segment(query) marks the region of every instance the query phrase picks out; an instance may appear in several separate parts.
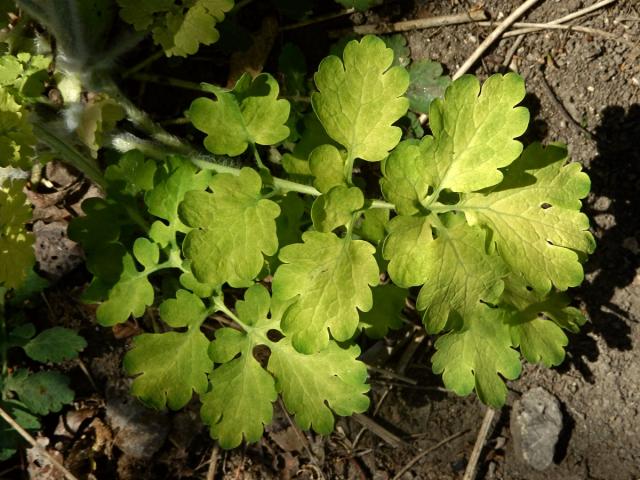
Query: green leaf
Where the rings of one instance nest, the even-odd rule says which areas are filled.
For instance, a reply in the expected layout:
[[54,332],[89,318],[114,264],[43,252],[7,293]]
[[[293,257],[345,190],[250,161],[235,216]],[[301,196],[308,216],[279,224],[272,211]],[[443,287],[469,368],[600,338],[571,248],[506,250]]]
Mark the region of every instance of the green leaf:
[[188,160],[180,157],[172,156],[163,166],[158,169],[155,180],[155,186],[145,194],[145,202],[151,214],[169,222],[169,232],[165,235],[172,236],[178,231],[186,233],[189,229],[179,220],[178,207],[184,199],[186,192],[194,190],[204,191],[211,181],[212,173],[206,170],[200,171]]
[[[286,408],[295,415],[295,421],[302,428],[307,429],[311,427],[319,433],[329,433],[334,425],[333,412],[339,415],[349,415],[367,410],[368,400],[365,395],[369,387],[366,383],[367,373],[365,365],[356,359],[359,354],[358,346],[343,348],[331,340],[326,347],[313,355],[306,355],[295,350],[287,337],[272,342],[266,334],[271,330],[278,329],[279,317],[277,313],[269,318],[271,300],[268,292],[262,285],[256,284],[246,291],[244,300],[236,303],[237,317],[245,332],[229,328],[223,328],[216,331],[216,337],[209,350],[210,357],[221,366],[216,367],[211,376],[212,390],[202,397],[203,403],[201,414],[204,421],[210,425],[212,437],[218,439],[222,448],[232,448],[238,446],[244,437],[248,442],[258,441],[265,426],[271,421],[273,413],[272,403],[276,400],[278,391],[282,395]],[[254,357],[255,347],[260,345],[268,347],[271,353],[265,370]]]
[[343,54],[344,62],[332,55],[322,61],[314,78],[319,92],[312,94],[312,105],[322,124],[331,138],[341,144],[348,152],[348,159],[360,158],[369,161],[381,161],[396,146],[401,137],[401,129],[391,125],[406,113],[408,106],[408,101],[403,95],[408,86],[409,80],[407,72],[402,67],[391,67],[393,60],[393,51],[387,48],[381,39],[371,36],[365,36],[360,42],[352,41],[346,47]]
[[0,187],[0,284],[9,289],[19,287],[26,279],[29,271],[35,263],[35,258],[33,249],[34,235],[27,231],[25,224],[31,220],[31,209],[23,192],[24,182],[14,181]]
[[173,410],[181,409],[191,400],[193,391],[200,394],[206,393],[208,386],[207,374],[212,371],[212,363],[208,356],[207,350],[210,342],[194,323],[187,332],[169,332],[157,334],[142,334],[134,338],[132,349],[126,355],[123,362],[127,375],[136,376],[131,387],[131,392],[145,403],[160,410],[166,406]]
[[576,333],[586,321],[585,316],[576,308],[569,306],[570,300],[568,296],[562,293],[554,291],[547,293],[539,293],[527,286],[523,278],[511,274],[505,281],[505,290],[501,299],[501,306],[512,313],[508,320],[513,345],[519,347],[525,359],[532,363],[541,363],[548,367],[561,364],[565,356],[564,347],[568,344],[568,340],[562,329]]
[[416,304],[417,309],[424,312],[423,320],[428,333],[438,333],[443,329],[452,315],[458,318],[465,318],[472,315],[475,310],[482,306],[481,301],[487,303],[496,303],[503,289],[503,279],[509,271],[498,255],[486,253],[486,233],[478,227],[470,227],[461,219],[462,223],[458,222],[449,228],[442,226],[437,230],[439,236],[425,248],[420,261],[425,261],[418,268],[425,276]]
[[388,209],[369,209],[364,212],[364,218],[360,226],[360,234],[362,238],[374,244],[379,244],[385,238],[386,232],[386,228],[389,222],[390,212]]
[[336,186],[316,199],[312,207],[311,216],[316,230],[323,232],[330,232],[338,227],[346,225],[352,220],[354,212],[362,208],[364,204],[364,197],[362,191],[356,187]]
[[140,193],[153,189],[154,185],[154,177],[156,170],[156,164],[153,160],[145,159],[144,155],[138,150],[133,150],[122,155],[117,164],[108,166],[105,172],[105,178],[113,184],[118,184],[118,190],[126,194],[134,196]]
[[334,187],[340,185],[346,185],[345,170],[345,159],[343,154],[333,145],[321,145],[313,150],[308,158],[310,172],[314,175],[313,185],[321,192],[326,193]]
[[428,113],[431,103],[434,99],[443,97],[446,89],[451,83],[451,79],[447,76],[443,74],[443,69],[441,63],[425,59],[413,62],[409,69],[410,79],[410,84],[406,94],[409,99],[411,109],[420,113]]
[[263,254],[272,255],[277,251],[278,243],[275,220],[280,213],[280,209],[276,203],[262,198],[260,191],[262,186],[260,175],[250,168],[243,168],[238,176],[227,174],[214,175],[210,185],[213,193],[196,191],[188,192],[180,208],[181,217],[186,224],[194,229],[187,235],[183,248],[186,257],[192,261],[192,269],[197,279],[201,282],[220,285],[226,282],[235,287],[248,286],[261,270],[264,263]]
[[118,0],[121,10],[120,14],[123,19],[134,26],[138,30],[145,30],[152,31],[154,41],[162,46],[167,56],[186,56],[196,53],[201,45],[211,45],[219,39],[219,33],[215,26],[224,20],[224,14],[230,11],[234,5],[233,0],[192,0],[188,2],[177,2],[173,0]]
[[153,304],[154,298],[154,291],[152,286],[148,279],[148,273],[138,271],[132,256],[127,253],[123,259],[123,270],[119,280],[109,291],[108,299],[99,306],[96,313],[96,318],[99,324],[103,326],[112,326],[116,324],[126,322],[131,315],[137,318],[143,315],[147,307]]
[[[304,127],[301,138],[296,144],[291,153],[283,154],[282,163],[284,170],[295,179],[305,181],[311,175],[310,166],[308,161],[311,153],[318,147],[322,145],[334,145],[333,141],[327,134],[315,113],[311,112],[303,117]],[[340,175],[345,175],[342,170]]]
[[264,425],[271,423],[273,412],[272,403],[276,400],[277,395],[273,378],[261,366],[253,356],[250,342],[245,348],[240,357],[216,368],[210,376],[212,387],[211,391],[201,396],[202,403],[201,416],[204,422],[210,426],[210,433],[213,438],[218,440],[221,446],[227,449],[237,447],[244,437],[247,442],[255,442],[262,436]]
[[577,163],[566,164],[566,149],[553,145],[546,148],[537,143],[529,146],[520,158],[506,172],[504,181],[492,190],[468,195],[460,203],[460,208],[465,214],[470,223],[488,227],[493,233],[492,237],[498,252],[513,271],[521,273],[534,289],[548,292],[552,285],[562,290],[581,284],[584,276],[580,258],[593,251],[595,247],[594,239],[589,230],[589,221],[586,215],[580,213],[581,199],[587,195],[591,184],[588,177]]
[[289,116],[290,106],[287,100],[282,99],[278,100],[279,88],[274,78],[267,74],[258,75],[252,82],[248,74],[244,74],[238,81],[232,92],[213,85],[203,84],[216,97],[217,101],[203,97],[196,99],[191,105],[187,115],[197,129],[206,133],[204,145],[212,153],[234,156],[241,155],[251,144],[272,145],[287,139],[290,130],[285,124]]
[[200,298],[195,294],[182,290],[177,290],[175,299],[166,299],[159,307],[159,313],[162,320],[170,326],[174,328],[184,327],[201,323],[208,316],[209,312]]
[[403,324],[401,317],[401,313],[405,305],[405,301],[408,291],[390,283],[389,284],[377,286],[372,290],[373,296],[373,307],[367,312],[360,312],[360,324],[368,337],[377,339],[385,336],[390,329],[399,329]]
[[54,327],[43,331],[30,341],[23,347],[27,355],[34,360],[43,363],[50,362],[57,363],[75,358],[87,345],[86,340],[74,331],[63,327]]
[[57,412],[61,410],[64,405],[72,403],[74,398],[74,392],[69,387],[69,378],[62,374],[52,371],[45,371],[29,374],[23,370],[15,373],[14,376],[7,378],[6,387],[10,390],[16,393],[19,398],[31,412],[41,415],[46,415],[52,412]]
[[514,107],[522,101],[526,93],[523,79],[513,72],[504,75],[496,74],[488,78],[480,89],[479,81],[473,76],[465,75],[454,81],[447,90],[443,100],[437,99],[432,102],[429,113],[429,120],[434,139],[426,155],[429,159],[427,176],[433,179],[431,185],[439,191],[446,188],[456,192],[470,192],[497,184],[502,180],[503,174],[499,169],[512,163],[522,152],[522,144],[514,139],[525,132],[530,116],[525,107]]
[[474,389],[482,402],[495,408],[499,408],[504,404],[506,397],[506,388],[500,376],[510,380],[516,379],[520,375],[521,368],[518,351],[512,350],[508,327],[505,322],[507,314],[505,310],[486,308],[476,311],[476,315],[465,320],[462,330],[450,332],[438,338],[435,343],[436,352],[432,359],[434,373],[438,374],[442,373],[445,386],[459,395],[467,395]]
[[342,348],[334,342],[329,342],[326,348],[312,355],[300,354],[286,339],[276,343],[269,360],[268,369],[277,379],[276,386],[282,397],[287,410],[294,414],[296,423],[304,430],[312,428],[318,433],[327,435],[333,431],[334,417],[332,411],[339,415],[346,416],[366,411],[369,406],[367,378],[367,370],[365,365],[357,360],[361,350],[355,345],[347,349]]
[[6,88],[0,86],[0,167],[12,166],[25,170],[30,170],[35,156],[34,147],[37,142],[30,123],[27,119],[22,107],[18,104]]
[[396,66],[407,67],[411,61],[411,53],[409,48],[407,45],[407,41],[403,34],[399,34],[389,35],[382,38],[386,46],[394,51],[394,60],[392,66]]
[[397,212],[402,215],[411,215],[422,211],[422,206],[431,191],[430,187],[433,182],[433,178],[429,176],[428,153],[433,143],[433,138],[427,136],[420,142],[413,140],[407,140],[400,143],[382,164],[382,170],[384,177],[380,181],[382,191],[386,199],[394,204]]
[[262,435],[264,426],[270,423],[273,415],[273,403],[277,397],[274,378],[260,366],[253,353],[255,346],[268,341],[266,334],[273,322],[268,318],[270,302],[269,292],[261,285],[255,284],[245,292],[245,299],[236,303],[237,315],[244,325],[252,329],[247,333],[229,328],[223,328],[216,331],[216,338],[211,344],[209,351],[212,361],[223,364],[217,367],[210,376],[212,389],[202,397],[201,417],[210,427],[211,436],[219,441],[222,448],[233,448],[239,445],[244,437],[247,442],[256,442]]
[[367,311],[372,307],[372,295],[369,287],[379,283],[379,272],[374,256],[375,248],[367,242],[339,238],[332,233],[306,232],[302,237],[304,243],[287,246],[281,250],[279,257],[283,264],[276,271],[273,282],[273,295],[279,312],[293,302],[283,315],[282,330],[291,338],[295,348],[302,353],[313,353],[326,347],[329,341],[329,331],[337,341],[345,341],[352,337],[358,326],[358,310]]
[[433,239],[433,233],[431,223],[428,217],[420,216],[413,217],[400,215],[390,221],[387,228],[389,233],[383,244],[383,255],[385,259],[389,260],[388,271],[391,278],[396,285],[406,288],[423,284],[428,276],[430,267],[429,262],[432,258],[429,249]]

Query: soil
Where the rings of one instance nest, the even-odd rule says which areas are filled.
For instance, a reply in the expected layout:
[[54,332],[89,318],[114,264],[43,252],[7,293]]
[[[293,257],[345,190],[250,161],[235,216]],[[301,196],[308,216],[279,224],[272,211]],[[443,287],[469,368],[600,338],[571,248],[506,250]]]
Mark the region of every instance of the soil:
[[[482,77],[512,69],[524,77],[529,93],[525,101],[533,117],[526,141],[560,142],[568,144],[572,160],[583,164],[592,180],[592,192],[585,203],[599,247],[586,266],[587,283],[572,293],[590,320],[580,334],[571,335],[566,362],[554,370],[528,365],[518,381],[510,382],[508,404],[497,414],[480,455],[476,479],[535,480],[631,480],[640,478],[640,291],[640,218],[636,196],[640,186],[640,3],[636,0],[620,0],[579,20],[579,25],[613,33],[616,38],[565,30],[549,30],[501,40],[488,50],[470,72]],[[460,398],[443,390],[440,378],[430,373],[431,342],[426,338],[410,357],[405,354],[412,332],[400,332],[389,340],[397,353],[386,362],[387,367],[405,366],[403,379],[372,375],[372,409],[366,414],[389,434],[385,440],[354,418],[338,420],[335,433],[326,438],[296,431],[278,406],[275,420],[260,443],[226,452],[217,450],[199,421],[196,403],[175,414],[148,412],[126,393],[128,384],[119,364],[137,325],[127,324],[111,333],[95,327],[94,310],[78,300],[84,276],[76,269],[80,253],[60,239],[55,244],[74,253],[68,262],[51,253],[52,243],[44,240],[39,259],[45,269],[48,261],[60,282],[46,293],[47,307],[42,313],[51,323],[80,328],[90,345],[100,345],[83,355],[81,364],[68,366],[78,393],[76,404],[43,430],[80,478],[123,479],[205,478],[211,461],[216,463],[216,479],[448,479],[462,479],[486,409],[474,396]],[[512,406],[524,392],[540,385],[560,401],[564,422],[553,464],[542,472],[535,471],[522,460],[509,430]],[[418,0],[398,2],[286,35],[277,41],[300,40],[311,66],[327,52],[318,50],[328,39],[310,43],[309,38],[352,23],[387,22],[463,12],[473,6],[471,0]],[[442,63],[448,73],[454,73],[492,29],[470,23],[404,33],[413,60],[428,58]],[[541,0],[520,21],[547,22],[594,3],[586,0]],[[515,0],[486,0],[483,6],[493,20],[504,18],[522,2]],[[51,470],[30,463],[31,478],[44,479],[60,478]],[[0,478],[29,478],[21,468],[9,465],[10,470]],[[59,237],[61,217],[43,231],[47,237]],[[177,115],[169,98],[164,109],[167,116]],[[516,41],[521,42],[510,59],[504,60]],[[398,475],[419,454],[422,458]],[[371,343],[369,353],[385,346]]]

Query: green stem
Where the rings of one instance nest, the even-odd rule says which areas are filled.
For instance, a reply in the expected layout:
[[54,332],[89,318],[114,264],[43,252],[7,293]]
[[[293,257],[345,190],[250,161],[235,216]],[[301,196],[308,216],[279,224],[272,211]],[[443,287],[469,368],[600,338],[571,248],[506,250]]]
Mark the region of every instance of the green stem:
[[100,170],[96,165],[72,146],[60,138],[41,123],[34,122],[32,125],[37,138],[60,155],[68,163],[81,172],[104,190],[107,183]]
[[141,61],[141,62],[122,73],[122,78],[126,78],[138,72],[146,67],[150,65],[164,56],[164,50],[159,50]]
[[248,333],[253,332],[254,328],[242,322],[237,315],[234,314],[224,303],[224,296],[217,296],[213,298],[213,300],[216,310],[222,312],[235,322],[244,330]]
[[262,160],[256,145],[252,143],[251,146],[255,160],[259,170],[264,170],[268,171],[267,167],[264,164]]
[[137,73],[132,76],[133,79],[143,82],[147,82],[194,91],[203,92],[208,92],[203,89],[199,83],[184,80],[180,79],[153,74],[141,73]]
[[193,155],[196,153],[194,149],[184,143],[178,138],[167,131],[151,119],[149,115],[140,109],[123,94],[115,83],[111,80],[107,80],[99,88],[122,106],[125,111],[127,116],[132,123],[145,132],[151,137],[163,144],[184,155]]

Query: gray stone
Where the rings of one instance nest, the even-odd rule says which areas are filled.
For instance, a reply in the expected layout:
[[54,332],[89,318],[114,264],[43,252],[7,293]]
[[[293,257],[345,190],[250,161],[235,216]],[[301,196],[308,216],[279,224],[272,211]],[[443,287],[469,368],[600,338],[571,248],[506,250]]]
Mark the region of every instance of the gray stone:
[[563,420],[559,402],[555,397],[540,386],[525,393],[514,405],[510,423],[516,450],[527,464],[537,470],[541,471],[547,468],[552,464],[556,447],[563,424]]
[[166,414],[146,408],[134,399],[127,395],[120,397],[107,395],[106,414],[107,420],[116,433],[115,444],[127,455],[136,459],[149,459],[163,446],[170,429],[170,421]]

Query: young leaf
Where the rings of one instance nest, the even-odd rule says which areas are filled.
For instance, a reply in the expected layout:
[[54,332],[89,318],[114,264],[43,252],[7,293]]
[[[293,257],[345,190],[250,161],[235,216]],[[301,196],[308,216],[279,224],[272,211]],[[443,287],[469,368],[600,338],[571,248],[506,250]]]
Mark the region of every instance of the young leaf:
[[164,165],[158,169],[155,180],[155,186],[145,194],[145,201],[150,213],[171,223],[179,222],[178,213],[179,204],[183,201],[186,192],[193,190],[205,190],[212,177],[211,172],[205,170],[198,172],[197,168],[189,161],[180,157],[172,156]]
[[433,137],[426,137],[420,142],[413,140],[407,140],[400,143],[382,164],[382,171],[384,176],[380,181],[382,191],[386,199],[394,204],[397,212],[402,215],[412,215],[422,210],[422,205],[430,191],[430,187],[433,183],[433,178],[428,175],[429,169],[428,164],[429,160],[427,156],[429,147],[433,142]]
[[28,270],[33,266],[35,259],[33,248],[33,234],[27,231],[25,225],[31,218],[31,209],[22,190],[25,182],[14,181],[0,187],[0,284],[7,288],[18,288],[27,277]]
[[374,244],[379,244],[385,238],[386,228],[389,223],[390,211],[386,209],[369,209],[364,212],[364,218],[360,226],[360,230],[359,232],[362,238]]
[[302,237],[304,243],[287,246],[281,250],[279,257],[283,263],[275,274],[273,282],[273,296],[278,308],[282,309],[293,302],[283,315],[282,328],[285,334],[291,337],[294,347],[302,353],[312,353],[327,347],[330,333],[337,341],[345,341],[352,337],[358,326],[358,310],[367,311],[372,307],[372,295],[369,287],[379,283],[379,272],[374,256],[375,248],[367,242],[339,238],[332,233],[306,232]]
[[201,414],[203,421],[209,425],[211,436],[219,440],[220,445],[224,448],[233,448],[238,446],[244,437],[247,442],[255,442],[262,436],[264,425],[270,424],[273,413],[273,403],[277,397],[274,380],[261,366],[253,356],[251,342],[247,341],[243,348],[241,356],[216,368],[210,376],[212,387],[211,391],[201,396],[202,403]]
[[[311,174],[309,162],[308,162],[310,154],[318,147],[322,145],[332,145],[334,143],[325,131],[315,113],[311,112],[303,117],[304,128],[301,138],[295,146],[292,152],[284,154],[282,160],[282,165],[286,172],[295,179],[305,182]],[[341,172],[341,179],[344,176],[343,169]]]
[[26,371],[22,370],[16,372],[12,377],[7,378],[6,388],[16,393],[19,398],[31,412],[42,415],[46,415],[51,412],[57,412],[61,410],[63,405],[72,403],[74,398],[74,392],[69,387],[69,378],[62,374],[52,371],[45,371],[28,374]]
[[264,263],[263,254],[272,255],[277,251],[278,243],[275,220],[280,213],[279,205],[269,200],[263,199],[260,192],[262,185],[260,175],[250,168],[243,168],[238,176],[230,174],[219,174],[214,176],[210,185],[213,193],[196,191],[188,192],[180,208],[180,213],[184,222],[193,229],[187,236],[183,248],[186,257],[192,261],[192,269],[197,279],[201,282],[220,285],[226,282],[235,287],[241,287],[249,285],[260,271]]
[[162,320],[170,326],[174,328],[184,327],[201,323],[207,317],[209,312],[200,298],[195,294],[182,290],[177,290],[175,299],[166,299],[159,307],[159,313]]
[[438,338],[435,343],[436,352],[432,359],[434,373],[438,374],[442,373],[445,386],[459,395],[467,395],[475,388],[477,395],[483,403],[499,409],[504,403],[506,396],[506,388],[500,375],[509,380],[515,379],[520,375],[521,367],[518,351],[512,350],[508,327],[505,322],[508,313],[504,310],[485,307],[470,318],[466,318],[462,330],[450,332]]
[[383,37],[386,46],[394,51],[394,60],[392,66],[396,66],[407,67],[411,61],[411,53],[409,48],[407,45],[407,41],[403,34],[400,33]]
[[589,221],[586,215],[580,213],[581,199],[587,195],[591,184],[588,177],[577,163],[566,165],[566,149],[553,145],[546,148],[537,143],[529,146],[517,162],[508,169],[503,182],[490,191],[470,194],[461,201],[459,206],[471,224],[478,224],[491,229],[498,252],[513,271],[521,273],[534,289],[548,292],[552,285],[562,290],[579,285],[583,279],[583,272],[578,251],[582,255],[592,252],[596,246],[589,230]]
[[321,145],[313,150],[308,158],[310,172],[312,173],[315,178],[313,182],[314,186],[321,192],[326,193],[334,187],[340,185],[346,185],[345,170],[345,159],[343,154],[334,145]]
[[118,190],[129,195],[134,196],[140,193],[148,191],[154,188],[154,177],[156,170],[156,164],[153,160],[145,159],[144,155],[138,150],[132,150],[122,155],[117,164],[111,165],[105,170],[105,178],[112,184],[118,184]]
[[267,74],[258,75],[253,81],[247,73],[238,80],[233,90],[229,91],[213,85],[203,84],[212,93],[216,96],[217,101],[203,97],[194,100],[188,112],[188,116],[197,129],[207,134],[203,145],[212,153],[234,156],[242,154],[250,144],[272,145],[287,139],[290,130],[285,124],[289,116],[290,106],[287,100],[282,99],[278,100],[279,88],[274,78]]
[[194,0],[187,2],[177,2],[173,0],[153,0],[149,1],[129,0],[118,0],[121,10],[120,14],[123,19],[134,26],[138,31],[149,30],[153,33],[154,42],[162,46],[167,56],[187,56],[197,52],[200,45],[211,45],[219,39],[219,32],[215,27],[217,23],[222,22],[226,13],[233,9],[234,0]]
[[430,218],[423,216],[407,216],[399,215],[390,221],[387,228],[389,233],[383,244],[383,255],[385,259],[389,260],[388,269],[389,274],[395,284],[405,288],[424,284],[429,274],[429,262],[432,258],[429,249],[433,239],[433,232]]
[[360,42],[352,41],[345,48],[342,61],[337,57],[331,55],[322,61],[314,78],[319,91],[312,95],[313,108],[329,136],[348,150],[348,159],[360,158],[369,161],[381,161],[399,141],[402,133],[400,128],[391,125],[406,113],[408,106],[408,101],[403,95],[408,86],[409,80],[406,70],[400,67],[391,67],[393,60],[393,51],[387,48],[382,40],[373,36],[365,36]]
[[364,197],[362,191],[356,187],[336,186],[316,199],[312,207],[311,216],[316,230],[323,232],[329,232],[340,226],[346,225],[351,221],[354,212],[362,208],[364,204]]
[[411,110],[421,113],[428,113],[431,103],[434,99],[443,97],[446,89],[451,83],[451,79],[447,76],[443,74],[443,69],[441,64],[437,62],[425,59],[413,62],[409,69],[410,79],[410,84],[407,91]]
[[56,363],[75,358],[87,345],[86,340],[74,331],[63,327],[54,327],[43,331],[34,338],[29,341],[24,347],[25,353],[32,359],[42,363],[51,362]]
[[[340,415],[348,415],[366,410],[368,406],[366,376],[366,366],[356,359],[360,351],[356,346],[344,349],[331,340],[326,348],[312,355],[305,355],[294,349],[287,337],[274,342],[268,338],[267,331],[277,328],[279,320],[277,314],[268,318],[271,300],[267,291],[262,285],[254,285],[247,290],[244,301],[236,302],[238,318],[246,333],[230,328],[218,329],[209,351],[211,358],[220,365],[211,375],[212,390],[203,396],[202,418],[210,425],[212,437],[218,439],[223,449],[238,446],[244,437],[248,442],[260,439],[264,426],[271,421],[273,410],[272,404],[280,392],[283,397],[286,408],[294,414],[297,424],[304,429],[312,427],[318,432],[327,433],[331,431],[334,421],[332,411]],[[254,357],[254,348],[258,345],[266,345],[271,353],[265,370]]]
[[9,166],[27,170],[31,168],[34,155],[34,145],[37,143],[31,125],[28,121],[22,108],[9,93],[6,88],[0,86],[0,167],[5,167]]
[[287,410],[294,414],[296,423],[304,430],[312,428],[318,433],[327,435],[333,431],[334,417],[332,411],[339,415],[346,416],[366,411],[369,406],[366,366],[357,360],[361,350],[356,346],[345,349],[330,341],[326,348],[312,355],[306,355],[295,350],[288,340],[284,339],[276,344],[269,359],[268,369],[277,379],[276,388],[282,395]]
[[474,76],[466,75],[454,81],[447,90],[443,100],[437,99],[432,102],[429,113],[430,126],[434,139],[427,154],[430,159],[427,175],[432,178],[432,186],[439,191],[446,188],[456,192],[470,192],[497,184],[502,180],[503,174],[499,169],[512,163],[522,152],[522,144],[514,139],[525,132],[530,116],[525,107],[514,107],[522,101],[526,93],[523,79],[513,72],[505,75],[495,74],[485,81],[481,90],[479,82]]
[[119,280],[111,289],[108,296],[108,299],[99,306],[96,313],[96,318],[99,323],[104,326],[112,326],[126,321],[130,316],[139,317],[143,315],[147,307],[153,304],[154,298],[154,291],[152,286],[148,279],[148,274],[137,270],[133,257],[127,253],[123,259],[123,270]]
[[373,296],[373,307],[367,312],[360,312],[360,324],[367,336],[375,339],[384,337],[390,329],[397,329],[401,327],[403,323],[400,315],[405,305],[405,300],[407,296],[407,290],[400,288],[393,284],[389,284],[377,286],[372,290]]
[[212,363],[208,356],[207,351],[210,342],[199,329],[199,325],[192,324],[187,332],[169,332],[157,334],[142,334],[134,338],[133,349],[126,354],[123,365],[129,375],[136,376],[131,387],[131,392],[147,404],[160,410],[166,406],[173,410],[179,409],[188,403],[192,396],[192,392],[203,394],[208,388],[207,374],[212,370]]
[[501,306],[512,313],[507,321],[510,331],[513,345],[520,348],[522,354],[526,360],[532,363],[539,362],[548,367],[561,364],[565,356],[564,347],[568,344],[568,340],[562,329],[577,332],[580,326],[586,322],[586,318],[578,309],[569,306],[570,300],[565,294],[554,291],[544,294],[529,288],[521,277],[510,275],[505,281],[505,290],[501,299]]
[[275,381],[254,357],[253,350],[257,343],[264,343],[266,332],[273,323],[268,317],[270,302],[269,294],[263,286],[256,284],[245,291],[245,300],[236,303],[237,314],[242,324],[252,329],[246,334],[230,328],[223,328],[217,331],[215,340],[211,344],[209,353],[212,360],[221,365],[216,368],[210,376],[212,389],[202,397],[201,417],[210,427],[211,436],[219,441],[222,448],[233,448],[239,445],[244,437],[247,442],[256,442],[262,435],[264,425],[270,424],[273,413],[272,403],[277,399]]

